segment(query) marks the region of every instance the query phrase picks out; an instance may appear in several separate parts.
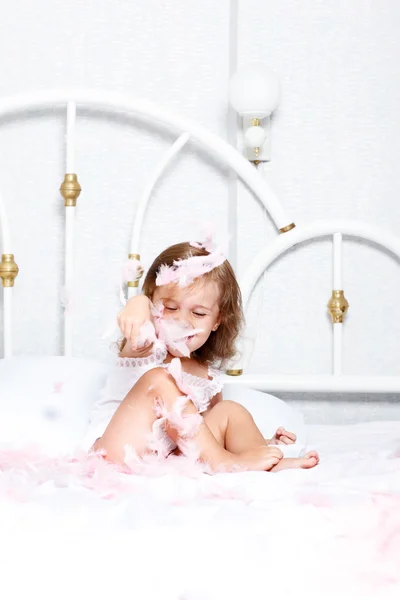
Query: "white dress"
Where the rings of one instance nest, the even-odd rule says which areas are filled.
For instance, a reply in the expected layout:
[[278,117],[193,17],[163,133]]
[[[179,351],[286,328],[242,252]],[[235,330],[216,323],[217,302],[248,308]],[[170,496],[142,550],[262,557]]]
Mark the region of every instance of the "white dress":
[[183,394],[189,394],[199,413],[203,413],[207,409],[212,398],[222,390],[223,384],[220,378],[220,371],[209,366],[208,374],[211,379],[202,378],[183,371],[175,372],[170,368],[172,363],[164,364],[167,352],[157,348],[154,354],[144,358],[138,358],[118,357],[110,370],[104,387],[99,398],[94,407],[85,440],[85,448],[89,449],[97,439],[101,437],[115,412],[122,401],[131,389],[144,373],[156,367],[168,368]]

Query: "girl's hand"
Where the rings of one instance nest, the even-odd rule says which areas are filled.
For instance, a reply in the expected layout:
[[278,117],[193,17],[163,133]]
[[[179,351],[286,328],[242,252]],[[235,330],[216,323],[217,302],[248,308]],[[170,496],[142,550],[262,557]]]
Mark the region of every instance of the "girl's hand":
[[289,445],[295,443],[298,437],[293,433],[288,431],[283,427],[279,427],[276,432],[274,436],[271,440],[265,440],[269,444],[274,444],[272,445],[281,444]]
[[127,342],[133,350],[138,349],[139,345],[141,327],[147,322],[151,321],[150,301],[148,297],[143,295],[139,295],[130,299],[122,311],[117,315],[117,322],[123,336],[126,338]]

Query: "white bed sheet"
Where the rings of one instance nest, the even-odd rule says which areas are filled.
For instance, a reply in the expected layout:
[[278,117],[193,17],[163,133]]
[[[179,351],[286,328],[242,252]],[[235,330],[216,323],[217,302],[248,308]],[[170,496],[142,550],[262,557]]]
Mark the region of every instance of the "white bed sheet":
[[[112,493],[99,494],[98,490],[109,485],[107,478],[92,485],[97,491],[88,490],[87,475],[79,476],[79,461],[73,474],[63,467],[27,460],[22,451],[19,462],[3,451],[0,463],[0,596],[2,600],[31,597],[47,598],[163,600],[249,600],[262,598],[375,599],[383,600],[400,597],[400,422],[377,422],[346,426],[313,426],[308,429],[308,447],[320,451],[321,461],[317,469],[269,473],[241,473],[189,478],[170,473],[162,477],[117,475],[124,483],[128,478],[133,487],[130,491],[115,489],[115,478]],[[60,475],[54,485],[55,471]]]

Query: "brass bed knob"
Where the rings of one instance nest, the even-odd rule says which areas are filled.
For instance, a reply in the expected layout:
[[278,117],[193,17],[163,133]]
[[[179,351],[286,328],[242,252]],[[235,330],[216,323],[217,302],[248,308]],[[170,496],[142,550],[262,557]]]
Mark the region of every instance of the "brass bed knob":
[[332,323],[343,323],[345,315],[349,307],[349,303],[344,296],[343,290],[333,290],[332,295],[328,303],[328,309],[332,319]]
[[78,181],[77,175],[68,173],[65,175],[63,183],[61,184],[60,191],[64,199],[64,205],[74,207],[81,192],[81,187]]
[[2,282],[3,287],[13,287],[16,276],[18,275],[19,269],[17,265],[14,260],[14,254],[3,254],[1,258],[0,265],[0,275]]

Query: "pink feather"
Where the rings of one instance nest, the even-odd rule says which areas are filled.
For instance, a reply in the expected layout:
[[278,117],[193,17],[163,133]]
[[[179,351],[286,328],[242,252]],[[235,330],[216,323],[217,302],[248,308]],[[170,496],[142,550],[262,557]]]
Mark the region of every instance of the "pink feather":
[[221,265],[226,259],[224,253],[217,251],[204,256],[191,256],[187,258],[174,261],[173,266],[161,265],[156,278],[156,286],[168,285],[172,283],[176,283],[181,287],[185,287],[192,284],[196,278],[200,277],[206,273]]
[[166,344],[167,347],[174,351],[177,351],[184,356],[190,357],[190,351],[186,344],[188,337],[195,335],[203,331],[203,329],[193,329],[187,324],[177,320],[171,319],[164,319],[160,318],[155,320],[155,326],[158,339]]
[[160,267],[157,273],[156,281],[156,285],[159,286],[164,285],[168,285],[175,281],[176,278],[175,267],[164,264],[160,266]]
[[150,302],[150,309],[152,316],[156,319],[164,318],[163,317],[165,308],[163,304],[160,302],[154,303]]
[[184,411],[189,401],[188,396],[182,396],[177,398],[173,408],[167,415],[168,421],[177,432],[181,438],[191,438],[198,432],[199,428],[203,421],[203,419],[200,414],[196,413],[192,414],[185,414]]
[[[182,451],[181,446],[186,448],[186,441],[195,436],[204,419],[198,413],[192,414],[185,414],[185,409],[190,399],[185,396],[180,396],[176,400],[171,410],[169,412],[164,401],[156,397],[154,409],[157,417],[153,424],[151,433],[148,439],[148,447],[150,451],[156,453],[160,458],[165,458],[178,446]],[[169,426],[176,431],[178,438],[177,445],[173,442],[166,431]],[[195,450],[192,446],[191,456],[194,456]]]
[[190,245],[199,249],[204,249],[209,252],[211,253],[212,252],[214,247],[213,242],[213,233],[209,230],[205,235],[204,242],[198,243],[200,242],[193,242],[195,241],[190,242]]
[[54,382],[53,387],[53,394],[60,394],[62,393],[65,382],[61,381],[56,381],[58,382]]
[[185,382],[182,373],[182,367],[181,362],[179,358],[174,358],[170,363],[167,368],[168,372],[174,379],[178,388],[180,389],[182,393],[192,399],[192,390],[190,385]]
[[165,430],[166,424],[166,418],[159,418],[154,421],[152,428],[152,432],[148,438],[148,448],[158,456],[162,458],[166,458],[173,450],[175,447],[175,445],[169,437]]
[[122,270],[122,281],[125,282],[132,281],[136,281],[140,279],[143,274],[143,268],[140,262],[136,259],[128,259],[124,264]]
[[229,236],[226,235],[222,236],[219,233],[219,239],[218,244],[214,242],[213,237],[215,232],[215,228],[211,229],[209,226],[204,228],[204,242],[198,242],[194,241],[190,242],[190,245],[199,249],[204,249],[210,253],[221,253],[226,255],[228,253],[229,243]]
[[181,259],[174,262],[177,283],[180,287],[184,287],[193,283],[195,279],[212,270],[216,267],[222,264],[225,260],[225,256],[220,253],[212,253],[205,256],[193,256],[186,259]]
[[157,339],[155,329],[153,323],[150,321],[146,321],[140,328],[139,332],[139,336],[136,342],[136,347],[139,348],[146,346],[147,344],[156,342]]
[[128,259],[124,264],[122,268],[119,287],[119,296],[121,304],[125,307],[127,300],[124,291],[124,285],[129,281],[138,281],[143,274],[143,268],[140,262],[136,259]]
[[169,373],[174,379],[177,383],[181,381],[182,379],[182,367],[181,362],[179,358],[173,358],[167,368],[167,369]]

